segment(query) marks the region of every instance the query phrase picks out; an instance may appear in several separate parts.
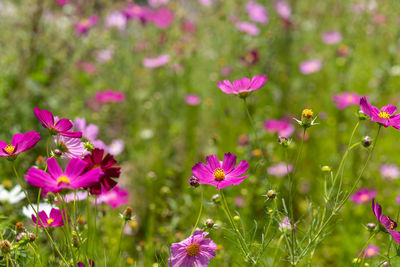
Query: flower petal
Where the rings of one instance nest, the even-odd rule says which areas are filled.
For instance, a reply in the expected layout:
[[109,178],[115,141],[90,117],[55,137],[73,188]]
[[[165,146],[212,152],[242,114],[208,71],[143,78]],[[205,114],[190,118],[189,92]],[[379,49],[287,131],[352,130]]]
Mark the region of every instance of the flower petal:
[[224,155],[223,163],[222,164],[222,168],[226,174],[230,173],[234,168],[236,164],[236,159],[237,159],[236,155],[233,154],[229,152]]

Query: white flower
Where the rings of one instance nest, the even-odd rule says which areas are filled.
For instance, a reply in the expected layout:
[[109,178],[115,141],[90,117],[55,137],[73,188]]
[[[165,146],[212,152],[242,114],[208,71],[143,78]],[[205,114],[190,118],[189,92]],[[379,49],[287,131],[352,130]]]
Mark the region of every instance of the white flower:
[[21,185],[17,185],[10,191],[6,190],[1,184],[0,186],[0,202],[7,202],[11,204],[15,204],[19,202],[26,197],[22,190],[20,186]]
[[[38,212],[40,211],[44,211],[47,213],[45,214],[50,214],[50,213],[53,207],[54,208],[56,207],[48,203],[39,203],[39,208]],[[33,214],[34,215],[36,216],[35,212],[34,211],[31,207],[30,205],[29,205],[22,208],[22,212],[26,217],[31,218]],[[35,210],[37,209],[37,204],[33,203]]]

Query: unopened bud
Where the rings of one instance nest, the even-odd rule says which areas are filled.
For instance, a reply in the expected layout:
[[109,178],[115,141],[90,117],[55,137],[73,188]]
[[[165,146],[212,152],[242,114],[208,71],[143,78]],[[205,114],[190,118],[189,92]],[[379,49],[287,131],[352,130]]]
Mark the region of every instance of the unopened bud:
[[84,147],[86,149],[84,150],[91,151],[95,148],[93,144],[92,144],[88,141],[84,143]]
[[129,221],[132,220],[132,214],[133,210],[132,208],[128,206],[128,208],[127,206],[123,213],[123,217],[125,221]]
[[305,125],[311,125],[311,123],[313,119],[313,111],[310,109],[305,109],[302,111],[301,122]]
[[46,167],[46,161],[44,157],[42,156],[38,156],[35,162],[35,165],[40,169],[44,170]]
[[86,220],[84,218],[80,217],[78,217],[76,221],[79,227],[81,228],[86,224]]
[[50,192],[48,193],[47,193],[46,197],[49,203],[52,204],[53,204],[56,198],[55,194],[51,192]]
[[267,197],[270,199],[274,199],[276,197],[276,193],[275,190],[269,190],[267,193]]
[[20,233],[24,231],[24,226],[22,222],[17,222],[15,225],[15,229],[17,233]]
[[369,147],[372,143],[372,141],[371,137],[367,136],[363,137],[362,141],[362,145],[365,147]]
[[332,169],[328,166],[326,165],[321,167],[321,171],[326,172],[330,172],[331,170]]
[[80,245],[79,237],[77,233],[74,231],[72,233],[72,245],[75,247],[79,247]]
[[384,267],[389,267],[390,265],[390,263],[386,261],[382,263],[381,266]]
[[36,238],[35,234],[31,233],[30,232],[29,237],[30,242],[33,242],[37,239]]
[[219,194],[215,194],[212,198],[213,203],[215,204],[219,204],[221,202],[221,198]]
[[282,147],[287,148],[289,146],[289,142],[287,138],[282,136],[279,136],[278,138],[278,142]]
[[56,157],[60,157],[62,155],[62,151],[59,149],[55,149],[54,148],[53,153]]
[[194,187],[195,188],[199,186],[200,185],[199,183],[199,179],[196,177],[192,176],[189,178],[189,182],[190,186]]
[[369,223],[365,226],[371,231],[374,230],[376,228],[376,224],[374,223]]
[[240,217],[236,215],[236,216],[233,217],[233,220],[238,221],[240,220]]
[[360,121],[363,120],[367,120],[368,118],[368,116],[360,110],[358,113],[358,118]]
[[0,248],[1,252],[5,255],[8,255],[11,251],[11,245],[9,241],[7,240],[5,240],[0,242]]
[[205,224],[207,227],[212,228],[214,225],[214,221],[211,219],[207,219],[205,222]]
[[16,241],[19,242],[27,235],[26,233],[22,232],[23,233],[19,233],[15,238]]

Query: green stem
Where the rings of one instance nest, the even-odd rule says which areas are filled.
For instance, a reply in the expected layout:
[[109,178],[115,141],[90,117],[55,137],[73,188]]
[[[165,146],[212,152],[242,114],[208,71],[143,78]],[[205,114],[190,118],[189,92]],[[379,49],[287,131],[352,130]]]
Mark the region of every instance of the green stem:
[[275,250],[275,251],[273,259],[272,267],[274,267],[276,265],[277,257],[281,242],[283,238],[283,236],[282,234],[278,241],[277,246]]
[[32,250],[38,261],[40,266],[43,266],[41,262],[40,257],[33,246],[29,243],[28,244],[28,245]]
[[126,221],[124,219],[124,221],[121,228],[119,241],[118,248],[116,256],[117,256],[117,259],[116,259],[118,263],[117,266],[119,266],[120,259],[119,255],[120,257],[121,244],[123,233],[123,231],[126,225]]
[[192,236],[200,220],[202,213],[203,207],[204,195],[202,186],[200,184],[201,196],[201,201],[199,213],[195,224],[192,230],[191,234]]
[[[243,98],[244,103],[246,112],[251,126],[254,132],[255,137],[257,146],[261,150],[262,148],[259,141],[257,133],[255,126],[254,121],[251,115],[249,110],[248,105],[246,98]],[[263,153],[262,150],[261,153]]]

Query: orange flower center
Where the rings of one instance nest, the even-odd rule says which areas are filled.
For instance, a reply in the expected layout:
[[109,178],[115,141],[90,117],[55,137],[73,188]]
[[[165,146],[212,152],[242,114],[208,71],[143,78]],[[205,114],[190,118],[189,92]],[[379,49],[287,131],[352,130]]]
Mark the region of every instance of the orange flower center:
[[389,228],[391,230],[395,229],[394,228],[394,222],[390,221],[390,225],[391,224]]
[[362,194],[360,198],[362,202],[367,202],[369,200],[369,196],[367,194],[363,194],[363,196]]
[[220,168],[216,168],[213,173],[214,177],[215,180],[217,181],[221,181],[225,179],[225,175],[224,171]]
[[384,119],[389,119],[390,118],[390,114],[387,112],[381,112],[377,115],[381,118]]
[[187,254],[187,255],[191,256],[195,256],[198,255],[198,254],[200,250],[200,246],[196,243],[192,243],[194,244],[189,245],[186,250]]
[[14,152],[15,148],[15,147],[11,145],[7,145],[5,149],[4,149],[8,154],[12,154]]
[[64,175],[63,175],[59,177],[57,181],[57,184],[60,184],[62,182],[68,184],[70,184],[70,180]]
[[49,225],[54,222],[54,220],[50,218],[48,219],[47,220],[47,224]]

